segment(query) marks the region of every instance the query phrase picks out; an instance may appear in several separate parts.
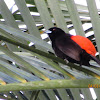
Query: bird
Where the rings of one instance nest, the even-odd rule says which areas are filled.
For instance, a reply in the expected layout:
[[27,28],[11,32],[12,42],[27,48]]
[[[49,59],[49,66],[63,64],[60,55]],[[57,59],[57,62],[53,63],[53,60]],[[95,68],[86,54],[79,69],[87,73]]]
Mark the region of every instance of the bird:
[[90,60],[93,60],[100,65],[100,60],[95,56],[97,51],[96,51],[95,47],[91,41],[87,38],[79,35],[72,35],[64,32],[61,28],[56,27],[52,27],[50,28],[45,32],[48,34],[48,35],[51,41],[52,47],[54,51],[56,56],[61,58],[68,62],[79,64],[81,66],[83,65],[90,66]]

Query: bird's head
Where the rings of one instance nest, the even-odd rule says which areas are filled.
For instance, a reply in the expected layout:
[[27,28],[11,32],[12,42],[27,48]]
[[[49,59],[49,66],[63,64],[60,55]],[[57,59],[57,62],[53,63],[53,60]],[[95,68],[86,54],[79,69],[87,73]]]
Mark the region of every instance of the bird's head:
[[49,35],[50,39],[53,39],[63,34],[65,34],[65,33],[62,29],[55,27],[53,27],[51,28],[45,32]]

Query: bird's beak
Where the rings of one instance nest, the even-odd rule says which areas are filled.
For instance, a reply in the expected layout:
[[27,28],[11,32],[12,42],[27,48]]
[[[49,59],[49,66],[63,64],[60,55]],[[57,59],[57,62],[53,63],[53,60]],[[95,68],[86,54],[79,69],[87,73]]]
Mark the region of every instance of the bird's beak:
[[48,30],[47,30],[44,32],[48,34],[52,33],[52,31]]

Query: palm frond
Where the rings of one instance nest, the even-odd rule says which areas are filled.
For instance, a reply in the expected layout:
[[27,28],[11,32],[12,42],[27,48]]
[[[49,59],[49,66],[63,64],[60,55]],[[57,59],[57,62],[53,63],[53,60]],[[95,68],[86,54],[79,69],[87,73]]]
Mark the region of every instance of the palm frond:
[[[4,1],[0,0],[0,37],[0,85],[0,98],[8,100],[14,99],[25,100],[61,100],[65,100],[65,98],[69,100],[75,100],[73,99],[79,100],[83,98],[80,95],[83,95],[84,99],[89,100],[93,99],[90,92],[89,87],[100,88],[100,66],[95,63],[91,60],[92,67],[84,66],[81,67],[78,65],[70,63],[66,64],[66,62],[59,58],[55,56],[51,46],[48,42],[50,41],[47,35],[44,39],[43,37],[46,33],[44,31],[49,28],[55,26],[60,27],[68,33],[74,29],[76,33],[85,37],[90,31],[94,33],[87,36],[93,43],[98,52],[100,52],[99,33],[100,28],[99,14],[100,9],[96,8],[95,0],[87,0],[87,7],[79,4],[75,4],[75,0],[14,0],[15,4],[9,9]],[[98,100],[100,98],[98,89],[94,89]],[[84,30],[84,25],[91,24],[91,26]],[[13,11],[13,7],[17,6],[17,9]],[[29,46],[30,43],[33,43],[33,45]],[[82,89],[86,87],[88,89]]]

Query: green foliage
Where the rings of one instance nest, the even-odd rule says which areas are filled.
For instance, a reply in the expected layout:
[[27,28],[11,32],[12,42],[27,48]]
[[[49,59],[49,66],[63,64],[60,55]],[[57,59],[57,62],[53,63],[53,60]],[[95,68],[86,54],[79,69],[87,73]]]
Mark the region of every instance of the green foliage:
[[[92,97],[90,95],[89,89],[83,90],[85,89],[78,89],[81,88],[88,88],[89,83],[93,88],[93,84],[99,85],[100,74],[100,69],[98,65],[92,61],[91,62],[92,66],[91,67],[85,66],[79,67],[81,66],[70,63],[66,64],[66,62],[59,58],[55,56],[51,46],[48,42],[49,42],[49,40],[47,36],[44,40],[40,37],[45,34],[44,30],[54,26],[60,27],[61,28],[68,32],[73,29],[75,29],[76,33],[77,34],[85,36],[88,32],[93,31],[96,33],[93,35],[88,36],[88,37],[95,45],[96,49],[100,52],[99,33],[100,28],[99,27],[100,23],[99,22],[99,18],[98,11],[95,4],[95,1],[91,0],[87,0],[88,6],[88,7],[82,5],[79,5],[75,4],[74,0],[67,0],[63,1],[57,0],[14,0],[18,8],[14,12],[10,11],[12,10],[14,6],[13,4],[12,9],[9,10],[7,6],[3,0],[0,0],[0,13],[1,11],[0,17],[1,21],[0,22],[0,74],[0,98],[6,99],[8,100],[17,99],[22,100],[24,97],[24,100],[57,100],[58,97],[59,99],[60,100],[65,100],[65,98],[68,100],[73,99],[73,98],[77,100],[81,99],[80,94],[83,94],[85,99],[90,100],[91,100]],[[86,30],[83,30],[83,24],[90,23],[90,25],[92,21],[93,26]],[[98,98],[100,98],[97,90],[95,89]],[[35,44],[31,46],[28,45],[32,42]],[[87,12],[89,7],[89,13],[84,11],[85,9]],[[82,19],[81,19],[80,16],[86,17]],[[70,88],[76,88],[75,90],[71,89],[67,89]],[[90,16],[91,20],[86,18]],[[32,5],[30,6],[26,5],[28,4]],[[35,13],[39,14],[37,15],[33,14]],[[96,88],[100,87],[100,86],[96,87],[94,88]],[[64,88],[62,89],[57,89],[59,88]],[[70,25],[71,27],[68,26]],[[21,27],[24,26],[26,27]],[[5,94],[6,96],[3,95]]]

